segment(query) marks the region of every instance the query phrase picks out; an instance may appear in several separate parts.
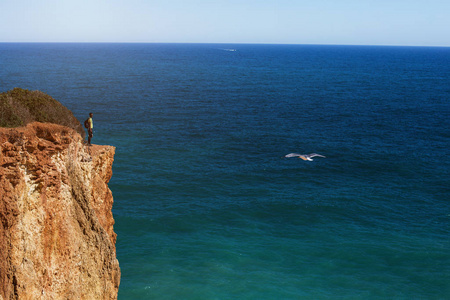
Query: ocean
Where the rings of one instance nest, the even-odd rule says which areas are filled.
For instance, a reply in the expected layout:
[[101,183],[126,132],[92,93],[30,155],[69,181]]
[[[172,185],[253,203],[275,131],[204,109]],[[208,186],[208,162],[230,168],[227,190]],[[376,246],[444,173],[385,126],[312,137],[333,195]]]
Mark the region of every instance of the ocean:
[[[0,43],[0,92],[18,87],[45,92],[66,105],[81,122],[93,111],[95,126],[93,143],[117,146],[110,187],[113,193],[117,253],[122,273],[118,299],[450,299],[450,48],[359,46],[208,44],[30,44]],[[322,154],[311,161],[283,157],[290,152]]]

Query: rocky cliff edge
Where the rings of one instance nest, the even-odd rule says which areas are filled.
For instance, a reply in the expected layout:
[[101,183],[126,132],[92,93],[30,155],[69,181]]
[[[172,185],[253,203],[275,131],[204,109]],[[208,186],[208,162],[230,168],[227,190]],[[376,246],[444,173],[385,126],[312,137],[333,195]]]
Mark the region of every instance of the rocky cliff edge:
[[112,193],[107,185],[112,175],[112,165],[116,148],[110,146],[86,146],[80,134],[68,127],[47,123],[31,122],[26,127],[14,128],[0,128],[0,300],[23,299],[116,299],[120,280],[120,271],[115,249],[116,235],[113,230],[114,221],[111,210],[113,203]]

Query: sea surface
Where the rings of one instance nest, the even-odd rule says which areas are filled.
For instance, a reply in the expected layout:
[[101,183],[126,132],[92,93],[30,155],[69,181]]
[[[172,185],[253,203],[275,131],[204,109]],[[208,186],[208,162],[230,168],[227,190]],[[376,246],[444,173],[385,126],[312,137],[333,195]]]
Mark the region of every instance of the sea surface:
[[[64,104],[82,121],[93,111],[95,128],[93,143],[117,146],[110,187],[113,193],[117,253],[122,273],[118,299],[450,299],[450,48],[290,45],[167,44],[25,44],[1,43],[0,48],[0,92],[18,87],[45,92]],[[322,154],[312,161],[283,157],[290,152]]]

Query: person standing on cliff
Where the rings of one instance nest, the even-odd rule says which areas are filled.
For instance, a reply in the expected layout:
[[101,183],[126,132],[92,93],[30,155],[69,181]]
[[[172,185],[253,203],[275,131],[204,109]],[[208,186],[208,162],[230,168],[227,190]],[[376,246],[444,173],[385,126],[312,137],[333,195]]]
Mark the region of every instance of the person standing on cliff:
[[91,145],[91,139],[93,136],[93,113],[91,113],[89,114],[88,125],[88,129],[87,127],[88,133],[88,145]]

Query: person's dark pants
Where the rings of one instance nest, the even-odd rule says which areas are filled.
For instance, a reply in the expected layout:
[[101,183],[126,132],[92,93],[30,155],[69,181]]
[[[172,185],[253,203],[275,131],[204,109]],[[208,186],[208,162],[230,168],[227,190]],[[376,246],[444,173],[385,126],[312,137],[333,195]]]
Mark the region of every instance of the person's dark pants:
[[93,136],[93,130],[94,129],[90,128],[88,130],[88,144],[91,144],[91,139]]

